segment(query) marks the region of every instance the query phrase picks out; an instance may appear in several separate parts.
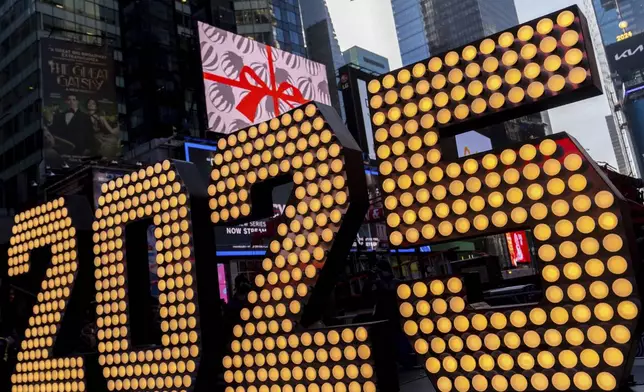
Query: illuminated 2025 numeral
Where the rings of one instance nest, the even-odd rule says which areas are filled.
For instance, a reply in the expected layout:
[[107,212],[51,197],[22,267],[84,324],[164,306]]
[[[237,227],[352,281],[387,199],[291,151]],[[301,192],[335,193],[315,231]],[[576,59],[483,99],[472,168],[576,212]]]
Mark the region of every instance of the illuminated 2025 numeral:
[[[367,392],[376,391],[375,361],[370,340],[372,325],[306,330],[320,315],[367,209],[366,185],[361,153],[335,113],[328,108],[311,105],[221,139],[212,174],[213,184],[207,188],[196,179],[197,171],[191,164],[164,161],[103,184],[92,226],[99,363],[108,390],[203,390],[212,388],[222,364],[229,389],[254,391]],[[245,324],[234,327],[229,356],[217,357],[220,320],[210,317],[218,297],[211,264],[214,247],[212,224],[231,224],[234,220],[272,213],[271,199],[263,193],[276,183],[292,180],[296,186],[263,266],[266,272],[255,279],[259,290],[251,292],[241,317]],[[47,362],[62,314],[39,315],[59,303],[35,307],[35,324],[54,322],[53,326],[29,328],[25,348],[13,378],[15,392],[85,390],[82,356]],[[138,282],[128,282],[128,263],[147,260],[147,255],[127,254],[127,225],[148,219],[155,227],[161,344],[143,349],[133,346],[130,304],[132,287]],[[49,213],[64,203],[64,198],[20,215],[10,254],[10,273],[27,273],[31,231],[40,236],[41,228],[31,228],[39,220],[63,217],[61,223],[44,223],[63,229],[71,225],[65,208]],[[75,268],[74,240],[67,230],[59,232],[53,247],[54,264],[53,275]],[[72,274],[51,280],[67,299],[71,294]],[[44,367],[58,369],[54,376],[39,371]],[[33,217],[42,209],[45,218]],[[42,241],[55,241],[50,233]],[[212,197],[208,202],[206,188]]]
[[421,245],[519,229],[531,228],[537,241],[539,265],[545,297],[537,306],[478,311],[468,306],[461,277],[446,277],[401,284],[398,288],[403,327],[418,353],[426,356],[426,368],[433,384],[441,391],[528,390],[614,390],[629,374],[631,347],[640,306],[629,241],[629,220],[618,193],[573,139],[562,133],[549,139],[452,161],[443,159],[439,135],[514,117],[600,92],[583,19],[577,8],[573,7],[379,78],[368,83],[381,174],[391,243],[396,246]]

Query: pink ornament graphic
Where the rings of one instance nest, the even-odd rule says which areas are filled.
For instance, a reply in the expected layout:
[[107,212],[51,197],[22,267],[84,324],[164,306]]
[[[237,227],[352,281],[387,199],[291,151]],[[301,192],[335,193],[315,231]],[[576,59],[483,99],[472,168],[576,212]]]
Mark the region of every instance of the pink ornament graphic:
[[305,59],[299,56],[289,52],[283,52],[282,57],[284,61],[284,62],[289,68],[294,69],[299,68]]
[[236,53],[231,51],[227,51],[222,55],[221,62],[221,68],[223,72],[227,77],[235,79],[239,77],[239,73],[244,65],[244,59]]
[[324,81],[322,81],[318,83],[317,88],[317,97],[319,102],[325,103],[329,104],[331,102],[330,97],[329,89],[328,85],[329,84]]
[[229,112],[233,109],[235,102],[235,97],[231,86],[219,83],[213,83],[208,90],[208,96],[209,100],[215,108],[219,111],[225,112]]
[[219,57],[215,47],[211,43],[207,42],[201,42],[201,52],[202,66],[204,70],[213,71],[217,70],[218,66]]
[[212,112],[208,114],[208,116],[209,121],[208,122],[209,128],[208,130],[212,132],[223,133],[227,133],[226,130],[226,124],[225,119],[221,116],[213,112]]
[[199,35],[202,57],[204,82],[210,131],[230,133],[247,126],[264,121],[313,100],[328,103],[328,88],[323,88],[326,82],[326,69],[323,65],[315,63],[301,57],[234,34],[226,32],[199,22]]
[[324,67],[322,64],[312,61],[308,59],[305,59],[304,62],[307,72],[313,76],[318,76]]
[[228,32],[206,24],[201,23],[200,26],[201,26],[200,33],[203,33],[208,39],[214,43],[222,43],[226,40],[228,36]]

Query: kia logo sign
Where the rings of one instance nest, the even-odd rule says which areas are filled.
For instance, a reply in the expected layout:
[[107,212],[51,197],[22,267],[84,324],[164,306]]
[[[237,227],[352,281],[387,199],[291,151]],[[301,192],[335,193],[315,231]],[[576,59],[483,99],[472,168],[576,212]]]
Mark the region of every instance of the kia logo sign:
[[634,55],[640,52],[644,51],[644,44],[641,44],[634,49],[635,50],[628,49],[623,52],[620,54],[615,54],[615,61],[619,61]]
[[644,34],[636,34],[626,40],[623,40],[606,46],[606,55],[610,63],[611,71],[618,74],[623,78],[628,78],[633,71],[644,67]]

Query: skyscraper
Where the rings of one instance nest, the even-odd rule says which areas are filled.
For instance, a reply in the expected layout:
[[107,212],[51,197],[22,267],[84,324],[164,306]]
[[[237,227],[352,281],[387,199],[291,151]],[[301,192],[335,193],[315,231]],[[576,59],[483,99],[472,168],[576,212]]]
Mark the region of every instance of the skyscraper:
[[403,65],[425,59],[433,53],[439,53],[459,46],[518,24],[518,18],[513,0],[411,0],[391,0]]
[[342,53],[344,59],[347,64],[350,63],[373,72],[377,74],[381,74],[390,71],[390,68],[388,59],[382,56],[358,46],[353,46]]
[[190,2],[179,3],[172,0],[121,0],[121,32],[123,36],[123,59],[126,66],[125,78],[127,85],[126,93],[129,146],[131,148],[155,138],[171,136],[174,132],[198,136],[200,129],[197,113],[198,86],[200,81],[199,75],[194,76],[194,69],[198,69],[198,51],[195,45],[192,16]]
[[595,11],[597,22],[600,27],[602,38],[604,45],[608,45],[631,37],[644,32],[644,4],[639,0],[592,0]]
[[305,32],[308,54],[308,58],[314,61],[324,64],[326,68],[331,100],[333,106],[339,114],[342,112],[340,103],[341,99],[338,90],[336,70],[345,64],[338,42],[330,15],[325,0],[300,0],[301,7],[306,11],[302,13],[302,18]]
[[604,82],[612,112],[616,120],[615,131],[628,152],[626,156],[629,170],[621,173],[641,176],[644,171],[644,93],[644,11],[644,3],[639,0],[589,0],[588,9],[592,3],[596,19],[597,27],[610,69],[610,75]]
[[[43,159],[44,134],[41,119],[43,96],[41,57],[39,42],[41,37],[81,44],[87,44],[94,48],[103,50],[107,57],[117,61],[116,77],[105,82],[115,84],[120,92],[124,84],[120,63],[122,58],[118,1],[28,0],[0,0],[0,206],[13,207],[35,198],[47,172]],[[121,114],[125,114],[125,106],[121,101],[117,108]]]
[[298,0],[263,0],[259,1],[233,0],[237,33],[239,34],[299,55],[307,56],[301,18],[300,5]]
[[[427,58],[434,54],[438,54],[514,26],[519,23],[514,0],[391,0],[403,65],[407,65]],[[492,126],[480,131],[492,138],[495,147],[500,147],[512,141],[521,141],[545,135],[549,128],[548,117],[537,113],[507,122],[501,126]],[[504,127],[505,135],[500,129]]]
[[609,132],[611,142],[616,159],[618,167],[619,172],[623,174],[629,174],[629,168],[627,164],[627,160],[625,152],[625,147],[622,142],[622,139],[619,137],[612,114],[608,116],[605,116],[605,118]]

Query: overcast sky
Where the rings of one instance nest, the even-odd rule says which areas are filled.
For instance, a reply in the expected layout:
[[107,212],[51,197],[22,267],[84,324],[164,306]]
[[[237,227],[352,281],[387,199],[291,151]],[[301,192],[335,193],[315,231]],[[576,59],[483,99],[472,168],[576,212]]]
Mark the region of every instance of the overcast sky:
[[[341,49],[345,50],[355,45],[359,46],[388,58],[392,69],[398,68],[402,65],[397,41],[390,0],[326,0],[329,8]],[[617,167],[604,116],[609,115],[610,111],[605,96],[600,96],[549,111],[554,132],[566,131],[578,139],[595,160],[606,162]],[[583,1],[565,0],[515,0],[519,21],[524,22],[565,7],[574,3],[579,3]]]

